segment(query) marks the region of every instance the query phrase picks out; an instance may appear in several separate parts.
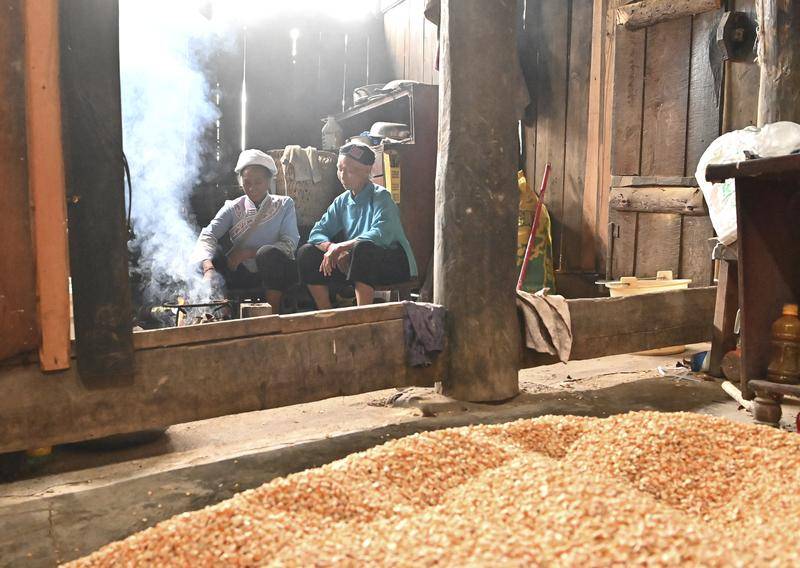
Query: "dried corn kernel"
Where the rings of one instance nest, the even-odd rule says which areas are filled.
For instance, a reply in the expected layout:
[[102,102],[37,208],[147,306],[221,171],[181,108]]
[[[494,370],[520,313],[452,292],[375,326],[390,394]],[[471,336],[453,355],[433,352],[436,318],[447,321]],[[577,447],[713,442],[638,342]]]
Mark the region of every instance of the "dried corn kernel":
[[200,511],[180,515],[74,562],[71,566],[364,565],[518,565],[593,566],[632,565],[800,565],[800,436],[700,415],[640,412],[609,418],[547,417],[501,425],[480,426],[425,433],[394,441],[319,468],[281,478]]

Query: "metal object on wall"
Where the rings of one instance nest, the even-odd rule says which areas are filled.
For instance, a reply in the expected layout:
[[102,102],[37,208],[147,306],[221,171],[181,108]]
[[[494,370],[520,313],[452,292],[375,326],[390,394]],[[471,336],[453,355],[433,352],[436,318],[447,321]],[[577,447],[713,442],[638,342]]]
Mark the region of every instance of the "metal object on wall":
[[727,12],[722,16],[717,29],[716,40],[723,59],[736,62],[753,62],[755,57],[754,48],[756,37],[756,26],[749,14],[742,12]]

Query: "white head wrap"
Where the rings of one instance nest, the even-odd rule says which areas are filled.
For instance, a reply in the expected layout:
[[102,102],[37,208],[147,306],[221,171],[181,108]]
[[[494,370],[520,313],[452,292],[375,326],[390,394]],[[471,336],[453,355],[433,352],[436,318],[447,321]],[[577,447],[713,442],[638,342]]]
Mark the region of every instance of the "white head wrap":
[[269,170],[273,178],[277,173],[277,167],[273,159],[265,153],[257,149],[248,149],[241,152],[238,159],[235,169],[235,174],[240,175],[244,168],[253,165],[261,166]]

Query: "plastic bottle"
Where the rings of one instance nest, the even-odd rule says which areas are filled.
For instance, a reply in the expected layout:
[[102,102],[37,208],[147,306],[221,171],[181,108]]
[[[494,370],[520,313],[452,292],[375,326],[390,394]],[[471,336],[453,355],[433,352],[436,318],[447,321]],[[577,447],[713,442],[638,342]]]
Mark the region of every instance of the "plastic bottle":
[[336,121],[333,115],[329,115],[321,131],[322,137],[322,150],[336,151],[341,145],[344,138],[342,129]]
[[772,345],[770,361],[767,373],[769,381],[786,384],[800,384],[800,319],[798,319],[798,304],[787,304],[783,306],[782,316],[773,323],[771,330],[771,340]]

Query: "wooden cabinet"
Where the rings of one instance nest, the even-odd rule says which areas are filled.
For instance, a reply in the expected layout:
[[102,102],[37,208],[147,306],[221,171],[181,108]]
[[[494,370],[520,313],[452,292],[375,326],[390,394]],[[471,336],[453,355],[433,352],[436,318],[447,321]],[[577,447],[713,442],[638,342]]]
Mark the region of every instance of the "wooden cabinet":
[[[412,247],[418,265],[420,283],[424,282],[433,256],[434,233],[435,185],[438,127],[438,87],[434,85],[414,84],[335,116],[347,138],[369,130],[374,122],[393,122],[409,124],[411,139],[401,143],[384,142],[383,152],[391,155],[400,172],[400,190],[399,203],[402,224]],[[386,181],[377,177],[376,183],[386,186]]]
[[[771,325],[781,314],[782,304],[800,302],[800,254],[797,247],[800,239],[800,154],[773,158],[758,159],[729,164],[710,165],[707,170],[707,180],[716,181],[735,178],[736,182],[739,307],[741,311],[741,389],[745,399],[751,399],[760,390],[757,383],[755,390],[748,383],[765,379],[770,358],[771,336]],[[781,394],[780,390],[771,389],[769,383],[762,383],[760,389],[766,393]]]

